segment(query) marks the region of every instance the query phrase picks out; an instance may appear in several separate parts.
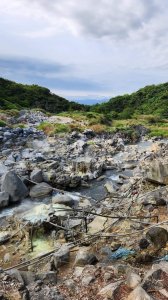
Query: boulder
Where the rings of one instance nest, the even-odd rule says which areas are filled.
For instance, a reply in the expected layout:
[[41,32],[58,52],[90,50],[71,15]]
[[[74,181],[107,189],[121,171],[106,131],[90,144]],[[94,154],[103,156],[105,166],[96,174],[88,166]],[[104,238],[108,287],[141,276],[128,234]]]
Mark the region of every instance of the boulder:
[[152,299],[146,292],[142,287],[139,286],[131,292],[128,297],[127,300],[152,300]]
[[150,228],[148,232],[146,234],[147,239],[149,239],[154,245],[157,249],[163,248],[165,247],[168,240],[168,234],[167,230],[161,227],[154,227]]
[[160,184],[164,184],[167,185],[168,183],[168,163],[164,163],[160,161],[158,159],[153,161],[152,162],[150,165],[148,171],[147,169],[147,174],[146,176],[147,180]]
[[35,281],[35,277],[34,273],[33,273],[29,271],[20,271],[20,274],[23,280],[25,286],[29,285],[30,284]]
[[52,258],[51,261],[52,262],[54,263],[55,268],[56,268],[69,262],[70,256],[70,252],[69,248],[65,245],[63,245],[58,251],[54,253]]
[[98,261],[97,257],[92,253],[91,253],[90,249],[86,248],[83,248],[79,250],[76,257],[75,262],[75,266],[84,266],[88,264],[92,265],[93,264],[97,263]]
[[44,273],[36,274],[36,280],[40,280],[45,284],[56,284],[57,282],[57,273],[53,271],[48,272]]
[[66,205],[70,207],[74,206],[75,202],[69,195],[65,194],[58,194],[52,197],[52,203],[55,204],[62,204]]
[[9,233],[4,231],[5,232],[0,232],[0,245],[6,242],[10,239],[10,234]]
[[164,262],[164,263],[157,264],[153,266],[151,270],[148,271],[144,278],[142,286],[143,288],[146,292],[150,292],[151,290],[158,291],[159,291],[163,289],[167,289],[168,270],[168,263]]
[[44,182],[42,182],[32,187],[30,191],[30,196],[33,198],[42,198],[48,195],[52,192],[53,188],[48,184]]
[[[98,295],[103,297],[103,299],[113,299],[113,294],[118,287],[121,283],[123,281],[118,281],[114,283],[111,283],[103,288],[99,291]],[[133,299],[135,300],[137,298]]]
[[107,181],[105,185],[104,186],[106,189],[108,193],[112,194],[116,194],[116,193],[118,189],[119,188],[115,185],[117,184],[115,184],[111,181]]
[[31,180],[37,183],[41,183],[43,180],[42,172],[41,169],[34,169],[31,174],[30,177]]
[[128,272],[126,280],[127,284],[127,286],[131,288],[132,289],[136,288],[141,282],[141,279],[139,275],[133,272]]
[[5,192],[0,192],[0,208],[7,207],[9,203],[9,193]]
[[16,202],[21,200],[28,196],[29,192],[27,188],[20,178],[18,177],[14,171],[8,171],[4,176],[2,180],[2,184],[1,191],[3,191],[9,193],[10,197],[10,201],[12,202]]

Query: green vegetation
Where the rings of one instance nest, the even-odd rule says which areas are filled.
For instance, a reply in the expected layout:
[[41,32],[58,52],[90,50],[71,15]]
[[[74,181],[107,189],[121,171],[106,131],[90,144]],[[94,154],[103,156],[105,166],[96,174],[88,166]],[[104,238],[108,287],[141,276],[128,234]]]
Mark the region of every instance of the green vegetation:
[[6,122],[5,122],[2,120],[0,120],[0,127],[5,127],[6,126]]
[[140,115],[144,114],[145,115],[150,115],[148,114],[156,115],[160,116],[164,118],[168,118],[168,83],[163,84],[147,86],[141,89],[136,92],[129,95],[128,94],[121,96],[119,96],[112,98],[107,102],[99,104],[92,106],[92,110],[96,111],[96,112],[108,114],[112,114],[114,119],[127,119],[132,118],[134,114]]
[[65,111],[78,110],[87,110],[89,107],[82,105],[75,102],[71,102],[50,92],[50,90],[46,88],[35,85],[26,85],[20,84],[1,78],[0,79],[0,109],[7,110],[19,110],[25,108],[37,108],[53,113],[57,113]]
[[[74,121],[69,124],[56,124],[45,122],[40,125],[39,128],[49,135],[60,134],[71,132],[75,130],[80,132],[87,128],[92,128],[96,133],[123,131],[133,138],[135,133],[133,127],[136,125],[143,125],[150,130],[150,136],[159,136],[168,137],[168,83],[157,85],[146,86],[138,91],[129,95],[118,96],[111,99],[107,102],[90,106],[83,105],[70,101],[51,93],[49,89],[35,85],[24,85],[0,78],[0,113],[4,113],[10,116],[17,116],[20,109],[27,109],[40,110],[49,116],[53,114],[59,114],[60,116],[71,117]],[[6,119],[0,116],[0,126],[6,126]],[[24,126],[24,124],[20,124],[19,126]]]
[[69,126],[69,125],[64,124],[52,123],[46,122],[42,122],[44,123],[41,123],[38,127],[39,130],[43,130],[45,133],[46,134],[50,136],[54,136],[54,134],[67,133],[71,131],[70,127]]

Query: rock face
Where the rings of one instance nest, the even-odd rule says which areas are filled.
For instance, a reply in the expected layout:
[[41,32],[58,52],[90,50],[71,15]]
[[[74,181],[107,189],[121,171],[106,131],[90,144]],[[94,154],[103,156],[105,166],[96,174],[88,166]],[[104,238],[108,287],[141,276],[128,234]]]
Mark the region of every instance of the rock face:
[[152,240],[151,241],[154,245],[154,246],[158,248],[158,249],[163,248],[165,247],[168,240],[168,234],[167,230],[161,227],[152,227],[147,233],[146,235],[148,239]]
[[148,171],[147,172],[147,176],[146,176],[149,181],[158,183],[167,185],[168,183],[168,163],[164,163],[164,165],[161,161],[157,160],[154,160],[151,164]]
[[1,190],[5,192],[9,193],[10,197],[10,201],[12,202],[16,202],[21,200],[28,196],[29,192],[27,188],[20,178],[18,177],[14,171],[8,171],[10,172],[6,173],[2,181],[2,185]]
[[42,198],[48,195],[52,192],[53,188],[48,184],[44,182],[40,183],[36,185],[33,187],[32,188],[30,191],[30,196],[33,198]]

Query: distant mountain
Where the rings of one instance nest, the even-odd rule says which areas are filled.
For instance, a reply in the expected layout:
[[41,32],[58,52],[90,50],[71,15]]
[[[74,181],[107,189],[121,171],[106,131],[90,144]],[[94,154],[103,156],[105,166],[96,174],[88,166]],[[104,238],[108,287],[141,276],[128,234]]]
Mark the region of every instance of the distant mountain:
[[163,84],[147,86],[141,89],[134,93],[121,96],[113,97],[108,101],[104,103],[99,104],[92,106],[92,110],[103,113],[111,113],[115,119],[115,117],[119,118],[123,118],[123,119],[132,117],[133,114],[143,114],[150,115],[148,114],[159,115],[168,118],[168,83]]
[[76,100],[76,102],[81,104],[88,105],[93,105],[99,103],[105,102],[106,100],[101,99],[103,100],[98,99],[100,100],[96,99],[78,99],[80,100]]
[[95,97],[87,96],[70,96],[72,97],[68,97],[72,100],[78,103],[86,105],[93,105],[99,103],[105,102],[109,99],[107,97],[93,96]]
[[65,111],[74,110],[87,110],[88,108],[84,105],[77,103],[73,101],[69,101],[66,99],[50,92],[50,90],[44,87],[41,87],[37,85],[25,85],[4,79],[5,78],[0,78],[0,109],[11,109],[34,108],[40,108],[52,113],[57,113]]

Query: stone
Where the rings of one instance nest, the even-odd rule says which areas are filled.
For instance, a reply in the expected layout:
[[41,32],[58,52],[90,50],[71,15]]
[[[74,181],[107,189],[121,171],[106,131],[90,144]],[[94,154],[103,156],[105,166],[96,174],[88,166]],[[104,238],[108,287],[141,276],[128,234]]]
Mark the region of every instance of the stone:
[[127,300],[152,300],[152,299],[146,292],[142,287],[139,286],[137,287],[131,292],[127,298]]
[[109,194],[116,194],[116,193],[118,189],[119,188],[115,185],[117,184],[115,184],[111,181],[107,181],[105,185],[104,186]]
[[30,284],[35,281],[35,276],[32,272],[28,271],[20,271],[20,274],[23,280],[25,286],[29,285]]
[[147,292],[151,292],[149,291],[151,290],[159,291],[161,289],[167,288],[168,273],[163,270],[160,268],[157,269],[151,270],[147,273],[145,277],[142,285],[143,289]]
[[84,276],[82,279],[82,284],[83,286],[87,286],[91,284],[93,281],[94,283],[95,277],[96,276],[89,275],[88,276]]
[[128,272],[126,280],[127,284],[127,286],[131,288],[132,289],[136,288],[141,282],[141,277],[137,274],[133,272]]
[[148,248],[148,247],[150,244],[147,239],[143,238],[139,241],[139,245],[140,249],[144,249]]
[[10,234],[7,232],[0,232],[0,245],[4,243],[10,239]]
[[110,281],[108,280],[112,279],[113,275],[113,273],[105,272],[104,275],[104,281]]
[[5,254],[3,259],[5,263],[10,262],[11,258],[9,253],[7,253]]
[[41,169],[34,169],[31,174],[30,177],[30,178],[33,182],[40,183],[43,181],[43,178]]
[[[36,300],[65,300],[65,297],[59,293],[56,287],[50,287],[46,285],[45,285],[41,287],[37,286],[37,287],[34,284],[29,287],[29,298],[27,299]],[[38,287],[37,291],[36,289]]]
[[9,193],[10,197],[10,201],[12,202],[16,202],[21,200],[28,196],[29,192],[27,188],[20,178],[18,177],[14,171],[10,171],[6,173],[3,178],[2,181],[1,191],[5,191],[5,192]]
[[56,286],[57,280],[57,273],[53,271],[49,271],[51,272],[44,273],[36,274],[36,278],[37,280],[41,280],[44,284],[55,284]]
[[70,207],[74,206],[75,202],[69,195],[65,194],[58,194],[52,197],[52,203],[55,204],[62,204],[66,205]]
[[105,226],[109,226],[116,222],[118,220],[117,218],[115,219],[105,218],[107,217],[96,216],[93,221],[88,224],[88,230],[89,234],[95,234],[99,232],[104,230]]
[[68,288],[74,290],[75,290],[76,286],[75,282],[73,281],[75,280],[69,279],[68,279],[64,281],[64,285]]
[[168,163],[164,163],[160,161],[157,159],[156,159],[152,161],[148,168],[146,176],[147,180],[153,182],[160,184],[164,184],[167,185],[168,183]]
[[81,276],[84,269],[84,267],[77,267],[79,266],[75,267],[73,275],[76,277],[80,277]]
[[24,282],[19,270],[15,269],[10,269],[12,270],[7,271],[7,275],[8,274],[13,278],[14,278],[22,284],[24,285]]
[[[123,281],[118,281],[114,283],[112,283],[110,284],[101,289],[98,294],[99,295],[107,299],[113,299],[113,294],[114,292],[121,283]],[[135,300],[137,298],[133,299]]]
[[155,202],[156,206],[164,206],[168,203],[167,202],[165,199],[161,198],[157,199],[156,200],[156,204]]
[[0,208],[7,207],[9,203],[9,193],[5,192],[0,192]]
[[163,248],[165,247],[168,240],[168,234],[167,230],[161,227],[152,227],[146,234],[147,239],[149,239],[154,245],[157,249]]
[[70,252],[69,248],[65,245],[63,245],[58,251],[54,253],[52,258],[51,261],[52,262],[54,263],[55,267],[56,268],[69,262],[70,256]]
[[50,185],[44,182],[42,182],[32,187],[30,191],[30,197],[35,198],[42,198],[49,195],[49,193],[50,195],[53,189]]
[[98,261],[97,257],[92,253],[91,253],[90,249],[86,248],[83,248],[79,250],[76,257],[75,262],[75,266],[84,266],[88,264],[92,265],[93,264],[97,263]]

